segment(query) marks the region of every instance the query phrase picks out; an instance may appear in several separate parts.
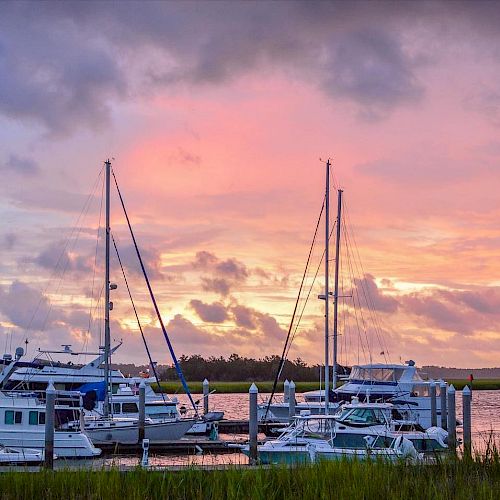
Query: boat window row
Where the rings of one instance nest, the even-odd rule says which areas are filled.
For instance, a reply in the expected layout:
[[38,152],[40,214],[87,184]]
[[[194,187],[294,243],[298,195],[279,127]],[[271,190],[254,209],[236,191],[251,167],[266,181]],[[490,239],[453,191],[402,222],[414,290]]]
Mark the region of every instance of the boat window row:
[[130,413],[137,413],[139,412],[137,403],[131,402],[128,402],[124,403],[113,403],[113,414]]
[[[5,410],[4,417],[4,425],[18,425],[23,423],[23,411]],[[45,412],[33,411],[29,411],[28,418],[28,425],[45,425]]]
[[358,408],[354,409],[347,409],[342,412],[338,420],[343,423],[347,424],[347,423],[355,425],[364,425],[385,424],[387,420],[386,417],[381,409],[362,408]]
[[375,368],[353,367],[350,377],[351,380],[365,380],[369,381],[390,382],[396,382],[400,379],[404,372],[404,368]]

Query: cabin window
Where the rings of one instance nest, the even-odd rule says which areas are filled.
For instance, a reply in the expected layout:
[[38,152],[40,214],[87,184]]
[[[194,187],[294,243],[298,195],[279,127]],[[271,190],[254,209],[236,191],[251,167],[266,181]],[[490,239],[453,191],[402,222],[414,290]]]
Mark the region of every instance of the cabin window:
[[121,413],[120,407],[120,403],[113,403],[113,414],[114,412],[116,414]]
[[5,418],[4,422],[6,425],[21,424],[22,422],[22,412],[18,411],[6,410],[5,413]]
[[136,403],[123,403],[122,405],[122,409],[123,413],[138,413],[138,407]]
[[29,414],[29,425],[38,425],[38,412],[36,411],[30,411]]
[[414,385],[413,390],[411,395],[414,397],[429,397],[430,393],[428,385]]
[[45,412],[39,412],[38,415],[38,421],[39,425],[44,425],[45,423]]

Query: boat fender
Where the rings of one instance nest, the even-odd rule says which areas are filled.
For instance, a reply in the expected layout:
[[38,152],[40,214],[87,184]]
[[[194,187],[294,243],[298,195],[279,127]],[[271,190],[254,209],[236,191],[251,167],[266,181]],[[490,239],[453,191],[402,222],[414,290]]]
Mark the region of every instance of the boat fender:
[[395,441],[394,445],[394,449],[402,454],[403,458],[411,458],[418,459],[418,454],[412,442],[408,439],[403,437],[404,436],[399,436]]
[[426,430],[426,434],[431,438],[436,440],[442,447],[447,448],[447,446],[448,432],[445,430],[439,427],[433,426],[435,427],[430,427]]

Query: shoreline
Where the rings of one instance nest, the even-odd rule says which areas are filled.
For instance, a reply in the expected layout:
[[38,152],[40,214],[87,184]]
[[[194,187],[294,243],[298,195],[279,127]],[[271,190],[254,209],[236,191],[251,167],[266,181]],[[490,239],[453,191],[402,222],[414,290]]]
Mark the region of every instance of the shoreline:
[[[210,381],[210,391],[214,391],[221,394],[242,393],[247,393],[252,382],[241,381],[227,382]],[[479,379],[472,382],[472,390],[500,390],[500,379]],[[181,383],[173,381],[160,382],[163,392],[169,394],[184,393]],[[318,389],[319,385],[316,380],[311,382],[295,382],[296,388],[296,393],[301,393]],[[271,393],[273,384],[272,381],[255,382],[260,393]],[[456,390],[461,390],[468,384],[470,388],[470,381],[463,379],[449,379],[448,383],[453,385]],[[189,389],[194,394],[202,394],[202,382],[188,382]],[[277,393],[283,393],[283,381],[277,385]],[[156,389],[155,384],[151,384],[153,388]]]

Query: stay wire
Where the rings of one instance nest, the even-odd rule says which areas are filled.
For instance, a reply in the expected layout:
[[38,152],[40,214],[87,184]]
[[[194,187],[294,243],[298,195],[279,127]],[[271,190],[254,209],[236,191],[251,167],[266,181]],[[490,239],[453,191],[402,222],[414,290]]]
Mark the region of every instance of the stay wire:
[[153,371],[156,382],[160,393],[165,404],[166,402],[160,383],[155,364],[152,358],[143,330],[138,314],[131,292],[126,275],[121,259],[115,239],[113,234],[111,234],[113,244],[118,260],[127,290],[133,309],[140,332],[141,336],[151,367]]
[[178,376],[197,416],[198,416],[198,410],[191,393],[176,356],[168,334],[163,322],[163,320],[157,303],[146,271],[138,245],[131,224],[117,180],[114,169],[111,169],[119,198],[127,223],[128,227],[135,249],[136,253],[154,308],[164,336]]
[[27,325],[26,330],[30,330],[32,323],[52,282],[56,277],[58,270],[58,268],[69,244],[72,239],[74,234],[79,226],[80,220],[88,211],[88,206],[90,203],[96,189],[99,183],[99,180],[103,172],[103,167],[99,172],[96,180],[81,210],[71,231],[62,248],[55,266],[52,272],[48,282],[40,296],[38,303]]
[[325,198],[323,201],[311,244],[306,264],[299,289],[288,331],[277,372],[274,379],[272,391],[267,404],[264,420],[268,418],[267,417],[272,400],[275,394],[279,378],[281,374],[286,359],[287,349],[294,323],[295,317],[300,299],[302,291],[307,274],[311,258],[317,235],[321,219],[325,206]]

